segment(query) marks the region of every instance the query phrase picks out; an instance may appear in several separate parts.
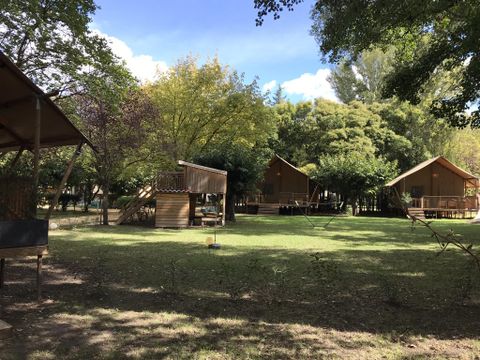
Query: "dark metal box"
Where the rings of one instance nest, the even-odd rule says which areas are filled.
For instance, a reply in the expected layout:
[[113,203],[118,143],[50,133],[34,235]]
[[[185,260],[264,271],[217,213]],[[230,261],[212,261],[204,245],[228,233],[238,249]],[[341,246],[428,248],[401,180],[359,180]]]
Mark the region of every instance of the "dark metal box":
[[18,220],[0,221],[0,249],[5,248],[41,246],[48,245],[48,228],[49,224],[48,220],[40,220],[36,219],[34,220]]

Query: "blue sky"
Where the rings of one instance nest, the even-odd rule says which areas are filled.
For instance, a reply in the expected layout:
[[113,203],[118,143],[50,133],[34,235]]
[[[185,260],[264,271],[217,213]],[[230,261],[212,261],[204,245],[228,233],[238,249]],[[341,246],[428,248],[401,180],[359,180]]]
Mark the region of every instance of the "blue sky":
[[281,83],[291,100],[309,99],[320,96],[328,98],[334,98],[333,92],[326,79],[329,73],[329,66],[321,62],[318,53],[318,47],[309,33],[311,21],[308,15],[314,0],[306,0],[292,12],[285,12],[279,20],[274,21],[270,16],[260,28],[255,26],[256,11],[253,7],[253,0],[185,0],[181,1],[151,0],[138,0],[134,3],[129,1],[96,0],[100,8],[94,18],[93,28],[100,32],[110,40],[114,51],[125,59],[127,64],[138,77],[144,80],[153,77],[155,67],[162,69],[172,65],[180,58],[192,54],[200,57],[200,62],[217,54],[222,64],[228,64],[240,72],[244,72],[248,82],[258,75],[260,85],[266,89]]

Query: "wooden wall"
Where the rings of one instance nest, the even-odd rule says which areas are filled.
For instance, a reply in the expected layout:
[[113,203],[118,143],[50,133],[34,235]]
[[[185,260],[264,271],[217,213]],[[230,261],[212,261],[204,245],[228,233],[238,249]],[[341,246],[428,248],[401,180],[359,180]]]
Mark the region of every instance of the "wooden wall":
[[265,195],[265,202],[278,202],[280,197],[280,193],[286,192],[291,193],[302,193],[309,194],[309,178],[304,174],[298,171],[282,161],[278,159],[271,164],[271,166],[265,171],[264,182],[262,187],[262,191]]
[[185,166],[185,184],[187,189],[193,193],[204,194],[222,194],[226,193],[227,181],[227,176],[222,174],[217,173],[201,169]]
[[24,177],[9,176],[9,177],[0,177],[0,220],[21,220],[34,219],[36,214],[35,210],[36,202],[35,193],[33,187],[33,179]]
[[156,197],[156,203],[155,226],[158,227],[171,227],[173,228],[188,227],[189,223],[190,200],[188,193],[159,193]]
[[[432,164],[401,180],[395,185],[399,193],[407,192],[413,195],[411,190],[414,188],[419,188],[423,189],[423,196],[464,196],[464,190],[465,182],[463,178],[438,163],[432,163]],[[435,173],[438,176],[434,176]]]

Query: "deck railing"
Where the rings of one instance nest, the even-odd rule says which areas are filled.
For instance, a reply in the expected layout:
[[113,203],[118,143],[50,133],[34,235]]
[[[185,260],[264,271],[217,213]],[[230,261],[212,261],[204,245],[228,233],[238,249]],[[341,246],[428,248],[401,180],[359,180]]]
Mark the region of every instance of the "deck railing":
[[282,204],[294,204],[297,202],[300,204],[304,204],[308,203],[308,194],[306,193],[283,192],[280,192],[279,195],[279,203]]
[[186,190],[185,179],[183,172],[162,172],[157,175],[157,177],[154,182],[154,185],[157,190]]
[[416,208],[427,209],[464,210],[470,209],[474,210],[478,209],[478,202],[476,196],[469,196],[465,197],[461,196],[424,196],[420,198],[413,198],[412,201],[411,206]]
[[277,203],[281,205],[295,205],[295,202],[304,205],[308,203],[309,197],[307,193],[282,192],[280,192],[277,196],[266,194],[248,194],[246,198],[246,202],[251,204],[272,203]]

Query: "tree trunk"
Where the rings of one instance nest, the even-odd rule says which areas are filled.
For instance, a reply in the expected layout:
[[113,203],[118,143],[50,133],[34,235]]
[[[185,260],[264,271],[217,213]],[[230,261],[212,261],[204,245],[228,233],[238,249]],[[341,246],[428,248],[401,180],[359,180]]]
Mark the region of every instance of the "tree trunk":
[[229,221],[234,222],[236,221],[235,214],[235,199],[233,194],[231,195],[227,195],[226,204],[226,220]]
[[357,215],[357,200],[356,198],[352,198],[352,215],[355,216]]
[[105,184],[102,186],[103,196],[102,208],[103,214],[103,225],[109,225],[108,209],[109,207],[109,184]]

